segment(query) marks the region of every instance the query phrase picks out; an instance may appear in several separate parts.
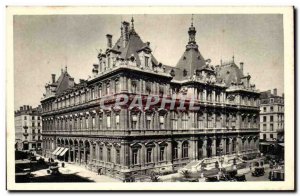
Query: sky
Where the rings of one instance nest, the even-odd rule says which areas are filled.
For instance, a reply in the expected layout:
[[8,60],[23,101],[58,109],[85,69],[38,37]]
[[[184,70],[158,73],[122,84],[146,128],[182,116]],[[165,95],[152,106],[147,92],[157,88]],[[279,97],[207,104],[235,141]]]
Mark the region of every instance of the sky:
[[[114,44],[120,36],[120,25],[122,20],[130,21],[132,15],[52,15],[30,16],[20,15],[22,16],[14,16],[14,82],[15,110],[24,105],[30,105],[34,107],[40,104],[41,97],[45,91],[45,84],[51,81],[51,74],[55,73],[58,78],[62,68],[68,67],[68,72],[77,82],[81,79],[87,79],[92,73],[92,65],[97,62],[97,49],[106,50],[106,34],[112,34]],[[279,94],[283,93],[284,46],[283,39],[283,20],[282,15],[247,14],[241,15],[226,15],[208,14],[206,15],[194,15],[193,23],[197,30],[196,39],[200,51],[204,58],[212,60],[212,65],[219,65],[221,60],[230,60],[234,54],[235,63],[244,62],[244,74],[250,73],[253,84],[261,91],[277,88]],[[175,66],[185,49],[188,39],[188,29],[191,23],[191,15],[133,15],[135,30],[144,42],[149,41],[153,54],[159,62],[168,65]]]

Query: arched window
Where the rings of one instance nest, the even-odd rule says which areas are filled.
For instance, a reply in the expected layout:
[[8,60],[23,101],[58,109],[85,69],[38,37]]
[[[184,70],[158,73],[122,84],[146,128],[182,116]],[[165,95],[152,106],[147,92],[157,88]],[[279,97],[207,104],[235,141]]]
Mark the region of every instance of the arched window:
[[189,157],[188,154],[188,150],[189,144],[188,146],[188,141],[184,141],[186,142],[183,142],[182,147],[182,157],[184,158],[188,158]]

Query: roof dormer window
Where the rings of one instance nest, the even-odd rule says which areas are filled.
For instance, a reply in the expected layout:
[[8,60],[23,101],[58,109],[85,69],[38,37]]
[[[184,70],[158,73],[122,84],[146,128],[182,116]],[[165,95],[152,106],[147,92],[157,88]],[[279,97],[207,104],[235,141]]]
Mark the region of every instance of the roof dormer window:
[[145,56],[145,67],[149,67],[149,57]]

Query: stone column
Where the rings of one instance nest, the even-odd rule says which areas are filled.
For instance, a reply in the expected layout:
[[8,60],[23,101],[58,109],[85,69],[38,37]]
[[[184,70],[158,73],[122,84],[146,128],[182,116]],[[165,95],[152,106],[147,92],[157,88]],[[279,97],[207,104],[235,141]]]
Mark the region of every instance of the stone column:
[[66,161],[71,162],[71,145],[69,143],[68,149],[69,147],[68,152],[68,160]]
[[94,155],[94,146],[93,142],[90,142],[90,152],[89,163],[92,164],[93,163]]
[[203,140],[203,144],[202,149],[203,153],[202,151],[203,158],[207,157],[207,137],[204,137]]
[[140,152],[141,150],[140,155],[141,155],[140,160],[141,167],[144,167],[145,165],[145,150],[146,152],[145,144],[142,143],[141,145]]
[[211,145],[212,149],[212,156],[216,156],[216,137],[214,136],[210,139],[212,139],[212,147]]
[[221,139],[221,144],[223,151],[221,155],[226,155],[226,137],[223,136]]
[[239,153],[241,152],[241,148],[242,144],[241,138],[242,137],[238,136],[236,142],[236,152]]
[[78,148],[77,153],[77,158],[76,156],[77,160],[77,161],[80,165],[81,163],[81,147],[79,143],[77,150]]
[[197,138],[193,137],[191,137],[189,144],[189,156],[190,160],[195,160],[198,156],[197,157],[198,152],[197,148],[198,144]]
[[178,149],[178,158],[179,160],[182,159],[182,141],[178,141],[178,147],[177,145]]
[[84,143],[83,152],[83,161],[85,165],[87,163],[86,156],[86,147]]
[[232,138],[229,138],[229,154],[232,154]]
[[172,161],[172,141],[170,140],[166,143],[168,144],[167,147],[167,151],[166,149],[167,154],[166,159],[167,157],[167,163],[171,163]]

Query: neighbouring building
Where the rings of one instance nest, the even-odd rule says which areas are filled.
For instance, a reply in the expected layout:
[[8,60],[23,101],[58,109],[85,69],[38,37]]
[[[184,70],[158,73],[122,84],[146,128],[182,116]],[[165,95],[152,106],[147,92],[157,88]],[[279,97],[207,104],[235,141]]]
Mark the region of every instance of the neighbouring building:
[[15,111],[15,149],[18,150],[35,150],[33,151],[41,150],[42,146],[42,122],[41,113],[42,109],[40,105],[36,108],[32,108],[32,106],[26,105],[23,106],[21,106],[19,110]]
[[[133,18],[131,26],[128,22],[121,22],[121,34],[114,45],[110,34],[106,35],[107,41],[107,48],[98,54],[99,63],[93,65],[92,71],[93,76],[76,84],[66,69],[62,71],[58,79],[52,74],[52,81],[45,86],[46,92],[41,101],[42,107],[44,156],[55,157],[71,162],[84,165],[92,170],[102,169],[105,174],[120,178],[124,178],[127,174],[140,175],[148,174],[154,170],[166,171],[175,170],[191,162],[205,159],[212,160],[216,157],[223,155],[229,158],[238,156],[255,155],[259,153],[259,93],[250,82],[251,76],[243,73],[243,63],[237,66],[233,58],[216,66],[210,65],[210,60],[204,59],[196,42],[196,30],[192,23],[188,30],[188,42],[176,66],[170,66],[160,63],[153,55],[149,42],[143,42],[139,34],[135,31]],[[158,96],[169,100],[174,94],[178,97],[186,97],[187,104],[194,96],[195,104],[201,108],[196,111],[180,108],[170,109],[169,105],[160,108],[160,102],[150,107],[130,107],[130,103],[115,108],[116,96],[121,94],[129,96],[129,100],[133,101],[135,97],[140,96],[143,102],[150,96]],[[107,108],[102,110],[100,103],[104,98]]]
[[261,92],[260,99],[260,141],[261,139],[260,148],[262,153],[267,154],[274,154],[272,155],[281,154],[283,157],[284,141],[284,95],[281,96],[277,94],[277,90],[276,88],[272,90]]

